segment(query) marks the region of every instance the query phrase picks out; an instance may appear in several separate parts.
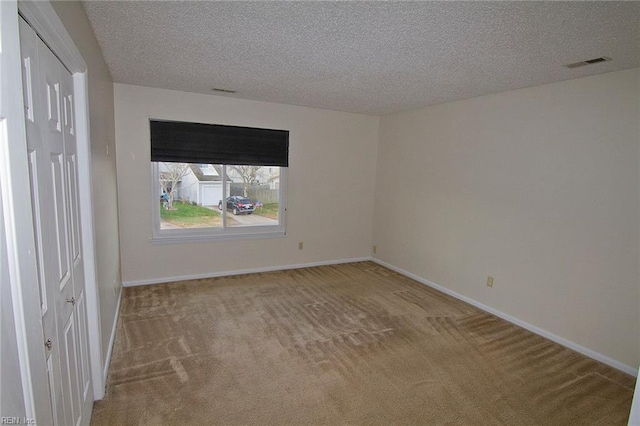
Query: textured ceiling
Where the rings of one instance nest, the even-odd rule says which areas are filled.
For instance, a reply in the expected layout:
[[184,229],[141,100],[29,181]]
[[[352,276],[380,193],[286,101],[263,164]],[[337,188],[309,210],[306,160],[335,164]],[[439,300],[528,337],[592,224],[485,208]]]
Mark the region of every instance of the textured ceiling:
[[[380,115],[417,108],[433,104],[640,66],[640,3],[634,2],[203,2],[154,2],[88,1],[84,6],[114,80],[122,83],[210,94],[213,87],[237,90],[233,97]],[[568,70],[563,65],[601,56],[611,57],[612,61]]]

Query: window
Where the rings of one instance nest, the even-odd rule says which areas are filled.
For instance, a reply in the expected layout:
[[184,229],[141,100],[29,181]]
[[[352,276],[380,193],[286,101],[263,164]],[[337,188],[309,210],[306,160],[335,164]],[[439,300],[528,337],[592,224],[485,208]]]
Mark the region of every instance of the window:
[[288,164],[288,131],[155,120],[151,120],[151,145],[152,189],[156,195],[153,202],[154,241],[174,241],[281,236],[285,234],[285,204],[286,172]]

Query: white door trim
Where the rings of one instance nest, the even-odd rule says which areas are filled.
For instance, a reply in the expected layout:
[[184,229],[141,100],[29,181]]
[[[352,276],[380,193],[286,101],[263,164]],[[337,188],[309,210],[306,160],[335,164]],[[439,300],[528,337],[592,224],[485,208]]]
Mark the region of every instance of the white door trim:
[[[84,262],[86,286],[87,320],[89,335],[89,351],[94,398],[102,399],[104,395],[104,381],[102,373],[103,356],[102,352],[99,301],[97,287],[95,254],[92,194],[91,181],[91,155],[87,75],[88,71],[86,63],[50,3],[46,1],[21,0],[17,3],[19,11],[72,74],[75,94],[74,104],[76,113],[77,135],[80,218],[82,229],[82,254]],[[26,161],[23,174],[28,175]],[[15,82],[16,86],[21,87],[21,79]],[[24,127],[24,118],[20,119]],[[23,183],[28,185],[28,178]],[[24,385],[29,387],[31,382]],[[18,18],[16,13],[16,24]]]
[[[640,379],[636,381],[636,385],[631,408],[630,415],[628,423],[629,426],[636,426],[640,425]],[[640,369],[637,376],[640,377]]]
[[38,279],[35,266],[35,244],[31,211],[30,197],[23,195],[30,193],[26,149],[26,140],[22,93],[22,80],[17,5],[15,1],[0,1],[0,120],[0,183],[2,187],[2,199],[10,283],[21,375],[26,417],[31,418],[50,418],[48,407],[48,386],[33,386],[33,383],[46,384],[46,376],[43,333],[39,321],[40,310],[38,288]]

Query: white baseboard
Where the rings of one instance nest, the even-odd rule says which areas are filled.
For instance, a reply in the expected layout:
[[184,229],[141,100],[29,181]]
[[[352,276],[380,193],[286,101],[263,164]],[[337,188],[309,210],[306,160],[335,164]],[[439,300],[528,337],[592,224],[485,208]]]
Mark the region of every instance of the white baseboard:
[[216,272],[194,275],[155,278],[144,280],[123,281],[123,287],[131,287],[181,281],[220,277],[256,273],[269,272],[294,269],[340,264],[374,260],[370,257],[361,257],[359,258],[354,258],[316,262],[301,264],[297,264],[278,266],[229,271]]
[[119,291],[112,329],[110,339],[103,369],[103,377],[105,386],[106,386],[109,367],[116,336],[117,326],[119,318],[119,313],[121,304],[122,296],[123,290],[122,292],[123,287],[121,287]]
[[421,277],[378,259],[372,258],[371,260],[385,267],[395,271],[414,280],[476,307],[541,336],[573,350],[624,372],[630,375],[637,377],[638,373],[638,369],[627,365],[571,341],[528,323],[510,315],[476,301],[440,285],[436,284]]

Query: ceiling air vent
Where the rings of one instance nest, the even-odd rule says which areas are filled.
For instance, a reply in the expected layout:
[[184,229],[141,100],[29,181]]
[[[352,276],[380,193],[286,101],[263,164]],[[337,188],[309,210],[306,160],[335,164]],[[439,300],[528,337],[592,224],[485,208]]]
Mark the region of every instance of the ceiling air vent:
[[608,57],[600,57],[583,61],[578,62],[565,65],[565,67],[572,69],[602,62],[611,61],[612,59]]
[[237,91],[233,90],[218,88],[212,88],[211,91],[221,93],[237,93],[235,92]]

